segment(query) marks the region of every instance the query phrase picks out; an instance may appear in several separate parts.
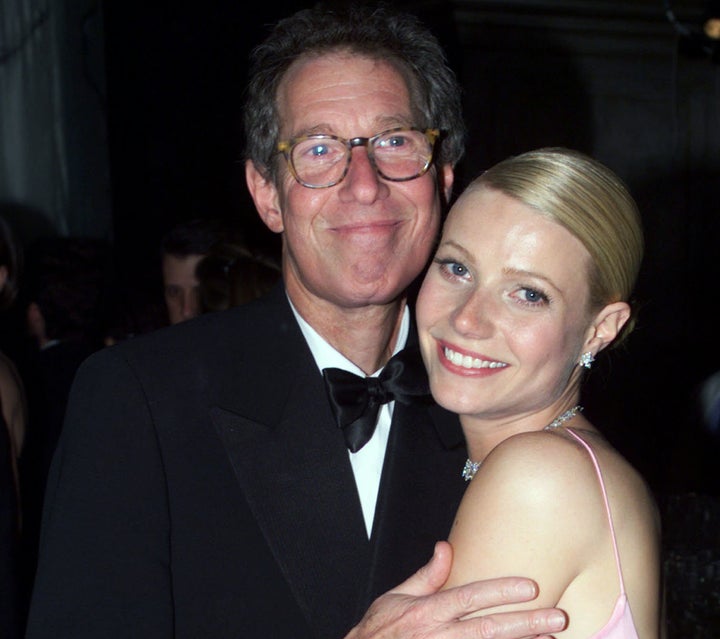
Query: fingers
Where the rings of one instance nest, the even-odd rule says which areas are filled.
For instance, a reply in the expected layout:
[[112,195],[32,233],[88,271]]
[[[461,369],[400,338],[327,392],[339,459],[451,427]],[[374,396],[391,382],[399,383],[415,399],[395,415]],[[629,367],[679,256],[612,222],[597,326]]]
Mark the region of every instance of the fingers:
[[470,615],[481,615],[484,610],[502,605],[524,602],[535,599],[538,593],[537,585],[530,579],[511,577],[475,582],[440,592],[430,598],[426,598],[426,606],[429,601],[438,608],[432,613],[435,619],[443,617],[448,624],[460,619],[458,626],[467,626],[462,629],[456,626],[448,637],[464,637],[502,639],[522,639],[541,636],[563,630],[568,625],[565,613],[556,609],[543,609],[498,613],[482,616],[466,617]]
[[436,639],[540,639],[565,628],[567,622],[564,612],[554,609],[542,609],[500,613],[496,612],[481,617],[483,611],[500,606],[533,600],[538,594],[537,584],[528,579],[513,577],[481,581],[445,590],[439,590],[448,578],[452,562],[452,548],[448,542],[437,542],[432,559],[407,580],[375,601],[361,621],[345,639],[411,639],[415,638]]
[[501,605],[530,601],[537,597],[538,589],[534,581],[525,578],[515,577],[507,577],[473,582],[438,593],[436,600],[440,601],[441,597],[445,596],[448,600],[441,603],[454,611],[454,616],[458,618]]
[[562,611],[554,609],[542,609],[537,610],[518,612],[500,613],[470,619],[460,622],[460,626],[468,626],[461,629],[456,627],[447,637],[459,638],[488,639],[541,639],[566,628],[567,622],[566,616]]
[[448,619],[458,619],[472,613],[501,605],[529,601],[538,595],[537,585],[532,580],[515,577],[501,578],[475,582],[444,591],[438,592],[448,578],[452,562],[452,548],[448,542],[438,542],[435,547],[435,551],[430,561],[407,580],[392,590],[387,594],[406,595],[413,597],[425,597],[438,593],[428,602],[447,612],[444,616]]
[[537,596],[537,585],[530,580],[521,578],[504,578],[477,582],[439,592],[434,590],[439,580],[444,580],[445,562],[452,560],[451,553],[444,545],[439,545],[430,563],[399,587],[376,600],[356,628],[348,635],[347,639],[409,639],[421,637],[425,639],[527,639],[540,637],[562,630],[566,624],[565,614],[555,609],[528,610],[502,613],[496,612],[480,617],[484,609],[532,600]]

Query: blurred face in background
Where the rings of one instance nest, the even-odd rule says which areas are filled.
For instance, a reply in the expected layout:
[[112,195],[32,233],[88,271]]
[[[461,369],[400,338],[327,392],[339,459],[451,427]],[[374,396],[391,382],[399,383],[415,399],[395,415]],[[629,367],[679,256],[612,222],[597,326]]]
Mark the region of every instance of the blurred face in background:
[[194,317],[200,314],[199,282],[196,276],[196,266],[203,259],[204,255],[177,256],[168,254],[163,256],[162,263],[162,269],[164,296],[169,318],[171,324],[176,324]]

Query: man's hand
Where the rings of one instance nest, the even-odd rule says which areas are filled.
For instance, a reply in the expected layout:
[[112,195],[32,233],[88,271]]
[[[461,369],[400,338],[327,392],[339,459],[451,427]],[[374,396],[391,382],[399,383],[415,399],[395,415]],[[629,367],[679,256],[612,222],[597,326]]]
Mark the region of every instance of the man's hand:
[[360,622],[344,639],[525,639],[547,637],[549,633],[561,631],[566,625],[565,613],[556,609],[546,609],[517,612],[498,613],[462,620],[465,615],[499,605],[533,600],[537,595],[537,585],[531,580],[520,578],[505,578],[482,581],[438,592],[448,578],[452,562],[452,548],[448,542],[438,542],[432,560],[406,581],[376,600]]

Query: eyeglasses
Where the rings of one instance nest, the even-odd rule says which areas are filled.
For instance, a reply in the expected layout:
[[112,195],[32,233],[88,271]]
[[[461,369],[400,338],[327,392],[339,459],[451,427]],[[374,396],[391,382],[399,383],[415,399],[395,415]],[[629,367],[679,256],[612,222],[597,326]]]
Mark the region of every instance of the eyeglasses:
[[278,143],[277,150],[283,153],[291,173],[300,184],[308,188],[326,188],[336,185],[344,179],[348,171],[354,147],[363,146],[367,149],[368,157],[375,171],[384,179],[398,182],[412,180],[426,173],[432,163],[435,143],[439,136],[439,129],[422,129],[398,127],[380,133],[370,138],[360,137],[345,139],[335,135],[319,134],[302,136]]

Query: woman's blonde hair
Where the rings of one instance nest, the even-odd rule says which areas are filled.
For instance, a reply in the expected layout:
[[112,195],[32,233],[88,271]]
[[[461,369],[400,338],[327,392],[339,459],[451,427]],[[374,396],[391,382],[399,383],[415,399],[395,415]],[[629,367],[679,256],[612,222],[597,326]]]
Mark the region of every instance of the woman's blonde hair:
[[[563,148],[543,148],[511,157],[497,164],[474,180],[465,191],[470,192],[483,188],[495,189],[531,207],[564,227],[584,245],[592,260],[588,274],[591,311],[613,302],[622,301],[630,303],[639,272],[644,250],[644,241],[641,220],[637,205],[622,180],[605,165],[580,152]],[[636,308],[632,316],[614,343],[620,342],[633,328]]]

